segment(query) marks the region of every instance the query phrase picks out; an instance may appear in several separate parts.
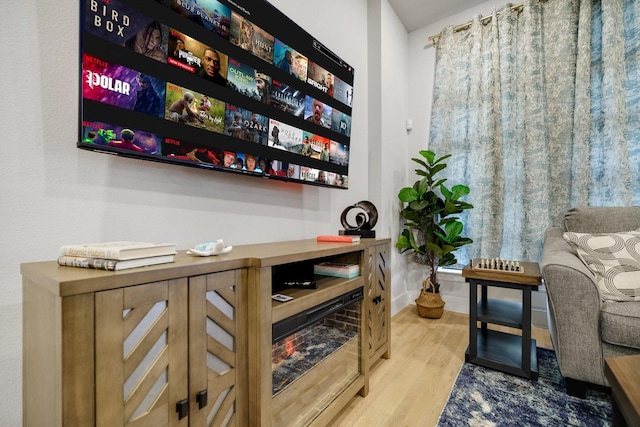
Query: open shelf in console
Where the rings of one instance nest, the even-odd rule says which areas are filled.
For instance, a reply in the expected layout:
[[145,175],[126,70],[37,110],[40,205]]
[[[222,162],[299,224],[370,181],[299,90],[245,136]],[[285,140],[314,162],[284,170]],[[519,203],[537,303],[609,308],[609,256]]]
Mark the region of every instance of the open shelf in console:
[[[301,311],[305,310],[364,285],[362,262],[362,251],[355,251],[349,253],[319,258],[315,258],[298,262],[274,266],[272,272],[272,294],[278,293],[293,297],[293,300],[285,302],[272,301],[272,322],[277,322]],[[313,265],[323,262],[333,262],[351,264],[359,264],[361,268],[361,275],[353,278],[345,278],[317,275],[313,275]],[[282,284],[287,280],[307,280],[316,282],[317,288],[303,288],[287,287]]]
[[272,301],[272,322],[276,322],[284,319],[302,311],[313,307],[325,301],[339,296],[364,285],[364,280],[362,276],[349,279],[321,276],[316,276],[318,287],[317,289],[309,289],[291,288],[280,293],[293,297],[295,299],[285,302]]

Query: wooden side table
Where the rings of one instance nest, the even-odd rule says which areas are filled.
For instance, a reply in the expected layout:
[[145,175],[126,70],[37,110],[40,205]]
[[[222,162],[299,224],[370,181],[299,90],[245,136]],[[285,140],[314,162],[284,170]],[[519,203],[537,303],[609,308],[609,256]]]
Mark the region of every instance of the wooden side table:
[[605,359],[605,374],[611,386],[611,390],[613,405],[613,426],[640,426],[640,355],[614,357]]
[[[477,269],[470,264],[463,268],[462,275],[470,285],[469,346],[464,358],[468,362],[527,378],[537,380],[538,374],[536,343],[531,337],[531,290],[537,290],[541,282],[541,273],[538,263],[520,262],[523,273]],[[522,291],[522,303],[487,298],[487,287],[516,289]],[[488,329],[488,324],[495,324],[522,330],[521,336]],[[481,297],[478,302],[477,287],[481,286]],[[480,321],[480,328],[476,325]]]

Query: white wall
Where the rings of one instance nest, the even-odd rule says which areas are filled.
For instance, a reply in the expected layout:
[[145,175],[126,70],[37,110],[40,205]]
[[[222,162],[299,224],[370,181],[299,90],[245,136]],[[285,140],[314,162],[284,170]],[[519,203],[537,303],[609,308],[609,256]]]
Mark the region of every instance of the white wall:
[[392,287],[393,291],[392,314],[414,301],[415,297],[411,294],[412,282],[407,280],[407,257],[400,254],[394,247],[402,221],[400,214],[401,204],[397,197],[398,191],[407,184],[407,173],[406,162],[409,157],[407,148],[408,134],[406,127],[408,116],[408,102],[410,95],[408,78],[409,68],[408,33],[387,2],[382,0],[380,32],[380,73],[379,91],[381,95],[381,130],[382,144],[379,167],[382,172],[378,189],[385,197],[381,204],[384,217],[388,219],[387,230],[392,239]]
[[[20,263],[55,259],[61,244],[124,239],[176,242],[180,250],[200,241],[221,238],[231,245],[309,238],[322,234],[336,233],[341,227],[339,216],[346,206],[368,198],[368,122],[367,0],[329,0],[311,11],[307,3],[294,0],[271,0],[274,5],[356,68],[349,190],[345,191],[282,183],[109,156],[77,149],[78,89],[79,2],[74,0],[51,2],[26,0],[17,7],[5,8],[0,16],[1,47],[0,90],[3,96],[0,118],[0,141],[3,160],[0,169],[1,214],[0,243],[0,271],[2,295],[0,308],[0,425],[21,426],[21,290]],[[380,229],[379,236],[388,237],[387,230]]]

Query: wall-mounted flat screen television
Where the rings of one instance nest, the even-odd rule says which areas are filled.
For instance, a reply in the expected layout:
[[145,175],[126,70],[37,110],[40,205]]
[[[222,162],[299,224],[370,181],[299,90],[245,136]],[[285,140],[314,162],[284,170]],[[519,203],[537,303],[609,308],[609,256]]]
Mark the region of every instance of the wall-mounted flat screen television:
[[79,148],[148,160],[335,188],[347,188],[351,133],[354,69],[306,31],[265,0],[81,0],[80,98]]

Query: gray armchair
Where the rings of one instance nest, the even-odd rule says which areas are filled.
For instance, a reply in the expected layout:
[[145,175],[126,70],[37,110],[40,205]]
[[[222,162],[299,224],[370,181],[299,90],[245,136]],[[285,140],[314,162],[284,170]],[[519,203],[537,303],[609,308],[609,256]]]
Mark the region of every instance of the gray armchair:
[[628,207],[581,207],[568,210],[565,215],[565,227],[556,227],[548,229],[545,235],[542,265],[542,274],[547,292],[549,325],[552,340],[561,372],[565,379],[568,395],[584,396],[585,388],[590,384],[609,386],[604,373],[604,358],[640,353],[640,302],[625,302],[603,301],[593,274],[583,263],[569,244],[563,240],[563,232],[568,231],[583,233],[610,233],[640,229],[640,206]]

